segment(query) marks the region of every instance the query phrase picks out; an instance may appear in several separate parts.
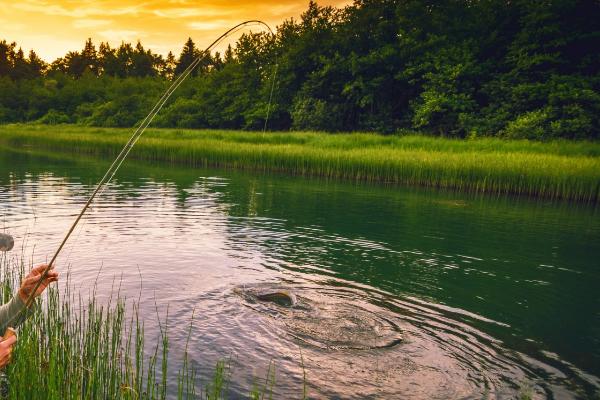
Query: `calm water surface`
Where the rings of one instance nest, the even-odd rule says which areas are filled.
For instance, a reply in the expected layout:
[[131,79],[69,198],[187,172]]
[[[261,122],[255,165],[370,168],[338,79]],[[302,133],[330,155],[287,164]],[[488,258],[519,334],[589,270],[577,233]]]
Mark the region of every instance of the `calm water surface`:
[[[264,379],[271,362],[275,365],[277,394],[283,398],[301,398],[304,364],[311,398],[513,398],[523,392],[538,398],[588,398],[598,395],[600,382],[600,219],[594,207],[569,203],[471,195],[256,174],[127,162],[93,209],[60,258],[59,267],[64,272],[69,265],[74,286],[87,292],[98,276],[99,296],[107,299],[116,279],[121,281],[121,293],[140,300],[150,345],[158,338],[157,314],[164,320],[168,313],[172,366],[180,360],[193,310],[195,315],[190,346],[193,363],[206,380],[217,360],[229,358],[232,368],[231,397],[245,395],[256,379]],[[107,165],[104,161],[28,154],[0,149],[0,215],[3,229],[13,235],[37,264],[49,258]],[[291,308],[253,300],[248,294],[271,286],[294,292],[299,304]]]

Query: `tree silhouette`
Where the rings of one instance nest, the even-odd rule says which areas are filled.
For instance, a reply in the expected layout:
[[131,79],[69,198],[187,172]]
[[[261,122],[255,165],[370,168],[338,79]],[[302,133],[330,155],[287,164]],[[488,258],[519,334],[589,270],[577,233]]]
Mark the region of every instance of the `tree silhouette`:
[[91,38],[88,38],[85,44],[84,48],[81,53],[81,62],[83,65],[84,72],[86,69],[95,75],[99,75],[99,66],[97,54],[96,49],[93,43]]
[[[188,38],[183,48],[174,71],[174,75],[179,75],[188,68],[197,57],[198,55],[198,51],[195,46],[195,44],[191,38]],[[196,70],[192,72],[193,77],[197,74]]]

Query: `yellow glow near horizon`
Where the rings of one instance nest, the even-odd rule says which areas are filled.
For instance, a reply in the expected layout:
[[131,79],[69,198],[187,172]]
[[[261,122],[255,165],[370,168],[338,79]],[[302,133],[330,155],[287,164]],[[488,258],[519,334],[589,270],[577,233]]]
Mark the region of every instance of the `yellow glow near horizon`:
[[[235,2],[223,0],[196,1],[186,0],[169,0],[140,2],[129,0],[85,0],[81,1],[69,0],[54,1],[44,0],[31,0],[9,1],[0,0],[0,40],[15,41],[26,53],[32,48],[44,59],[49,62],[65,55],[68,51],[81,50],[88,36],[97,45],[101,42],[108,42],[113,46],[118,46],[122,41],[131,42],[141,41],[144,47],[165,55],[171,50],[177,57],[186,39],[191,36],[199,47],[204,47],[231,26],[248,19],[262,19],[274,28],[286,19],[298,17],[308,7],[308,1],[286,0],[269,0],[242,2]],[[342,7],[351,2],[348,0],[326,0],[318,4]]]

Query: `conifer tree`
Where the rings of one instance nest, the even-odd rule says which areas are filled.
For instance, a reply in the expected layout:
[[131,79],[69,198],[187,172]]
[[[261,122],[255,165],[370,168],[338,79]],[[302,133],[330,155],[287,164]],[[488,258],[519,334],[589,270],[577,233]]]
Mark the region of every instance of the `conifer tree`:
[[38,77],[42,76],[45,71],[47,67],[47,63],[42,60],[35,52],[34,50],[30,50],[28,57],[28,62],[30,74],[31,77]]
[[164,66],[162,74],[165,78],[169,79],[173,79],[177,62],[172,52],[170,50],[169,52],[166,59],[164,63]]
[[84,70],[88,70],[95,75],[99,75],[99,70],[98,59],[96,49],[93,43],[91,38],[88,38],[81,53],[81,61],[83,65]]
[[[198,54],[195,44],[191,38],[189,38],[184,45],[182,52],[178,60],[174,73],[175,75],[179,75],[194,61]],[[192,71],[192,75],[196,76],[196,71]]]

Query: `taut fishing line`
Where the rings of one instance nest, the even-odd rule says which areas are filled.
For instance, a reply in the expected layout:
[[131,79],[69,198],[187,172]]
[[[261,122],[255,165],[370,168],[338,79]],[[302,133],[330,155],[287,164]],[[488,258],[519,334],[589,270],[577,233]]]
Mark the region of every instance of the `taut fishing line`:
[[[209,45],[171,84],[156,103],[134,132],[110,166],[95,188],[63,239],[47,266],[43,271],[25,303],[25,307],[12,317],[5,326],[9,326],[19,317],[24,310],[27,310],[33,301],[36,292],[46,278],[63,248],[85,213],[90,207],[95,198],[103,193],[105,189],[113,178],[120,167],[135,144],[155,117],[175,91],[182,83],[200,63],[212,49],[222,41],[242,29],[251,26],[261,26],[266,27],[270,34],[274,36],[273,32],[269,25],[262,21],[258,20],[248,20],[237,25],[229,29]],[[269,116],[271,102],[273,95],[274,83],[272,82],[263,132],[266,131],[267,123]],[[277,57],[275,61],[273,80],[274,82],[277,70]]]
[[[210,48],[217,46],[222,41],[243,29],[253,26],[265,26],[273,36],[274,35],[269,25],[261,21],[255,20],[250,20],[237,25],[232,28],[216,40],[193,61],[197,61],[197,65],[203,60]],[[270,115],[270,110],[273,97],[278,67],[278,60],[277,53],[275,53],[275,62],[273,72],[271,79],[271,85],[265,118],[265,122],[263,126],[263,133],[267,132],[266,131]],[[101,197],[104,193],[113,177],[120,165],[120,163],[116,168],[113,174],[102,187],[102,188],[95,197]],[[74,243],[77,243],[79,237],[84,229],[88,219],[84,219],[82,224],[78,228]],[[74,244],[70,250],[65,261],[66,264],[70,259],[74,246]],[[171,93],[185,80],[185,76],[182,81],[175,87]],[[190,69],[190,70],[186,77],[192,72],[195,66]],[[162,107],[162,104],[161,106],[154,115],[159,112]],[[186,73],[187,69],[180,75],[180,77]],[[172,88],[169,87],[163,96]],[[89,209],[94,210],[94,206],[90,206]]]

